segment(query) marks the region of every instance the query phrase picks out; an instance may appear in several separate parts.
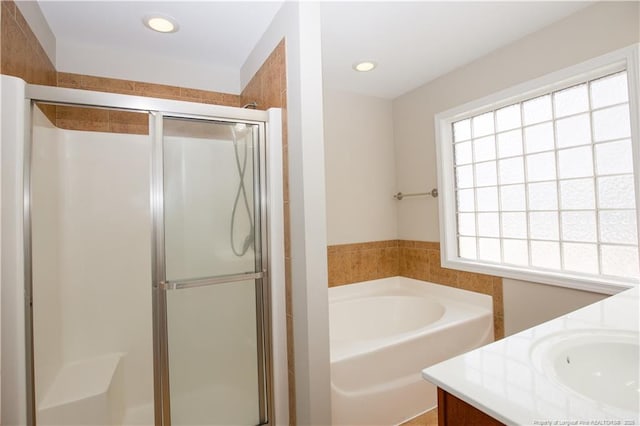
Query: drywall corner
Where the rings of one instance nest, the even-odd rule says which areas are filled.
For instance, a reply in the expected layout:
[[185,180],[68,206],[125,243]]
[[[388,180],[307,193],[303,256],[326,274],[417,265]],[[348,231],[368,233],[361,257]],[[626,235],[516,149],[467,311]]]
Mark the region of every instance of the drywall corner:
[[245,86],[283,37],[286,45],[287,105],[287,123],[289,164],[292,271],[292,310],[294,326],[294,336],[296,423],[302,425],[331,424],[327,267],[326,242],[326,209],[325,192],[321,50],[319,5],[315,3],[297,2],[285,2],[241,69],[241,86]]

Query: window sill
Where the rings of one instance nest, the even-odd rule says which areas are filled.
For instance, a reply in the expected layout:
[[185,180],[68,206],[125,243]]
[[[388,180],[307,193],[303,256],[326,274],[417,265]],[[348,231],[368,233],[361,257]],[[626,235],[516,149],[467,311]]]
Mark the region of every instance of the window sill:
[[626,280],[622,278],[609,277],[598,279],[577,274],[574,275],[570,274],[557,272],[550,270],[542,270],[536,271],[517,268],[504,265],[493,265],[459,258],[455,259],[447,259],[443,256],[441,263],[444,268],[453,269],[531,282],[591,292],[612,295],[633,287],[638,286],[639,282],[635,281]]

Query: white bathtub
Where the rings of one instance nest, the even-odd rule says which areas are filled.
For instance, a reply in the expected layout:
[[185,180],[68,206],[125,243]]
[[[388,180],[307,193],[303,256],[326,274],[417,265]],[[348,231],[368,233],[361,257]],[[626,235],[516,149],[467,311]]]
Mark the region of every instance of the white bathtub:
[[492,300],[490,296],[402,277],[401,276],[329,288],[329,303],[331,358],[332,425],[392,425],[401,423],[436,406],[436,387],[422,379],[420,373],[422,369],[493,341],[493,317]]

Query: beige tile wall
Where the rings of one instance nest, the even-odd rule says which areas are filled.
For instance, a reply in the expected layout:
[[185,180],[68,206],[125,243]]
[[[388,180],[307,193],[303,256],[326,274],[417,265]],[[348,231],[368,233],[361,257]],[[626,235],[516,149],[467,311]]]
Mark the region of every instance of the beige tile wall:
[[[59,72],[57,72],[57,86],[61,87],[159,98],[239,107],[241,102],[239,95],[207,91],[196,89],[126,80]],[[133,112],[62,106],[57,106],[55,126],[66,129],[135,134],[148,134],[148,115]]]
[[[28,83],[56,86],[56,72],[55,68],[21,13],[12,0],[1,0],[0,28],[0,73],[21,78]],[[52,106],[42,106],[41,108],[51,121],[55,121],[56,108]]]
[[329,286],[341,285],[398,275],[486,294],[493,296],[494,320],[494,333],[496,339],[504,337],[504,324],[502,279],[498,277],[449,269],[441,267],[439,243],[401,240],[391,240],[352,244],[328,246],[328,264]]
[[283,156],[283,186],[284,208],[285,274],[287,325],[287,340],[288,358],[290,425],[296,425],[295,396],[295,363],[293,347],[293,338],[292,291],[291,266],[289,184],[288,161],[287,100],[286,56],[285,42],[283,38],[242,92],[241,99],[243,105],[256,101],[258,109],[265,110],[273,107],[282,108]]
[[1,49],[0,72],[4,74],[19,77],[32,84],[55,85],[56,81],[56,70],[23,16],[12,0],[2,0],[1,5],[1,34],[0,39]]
[[57,72],[57,86],[62,87],[89,90],[112,93],[124,94],[203,103],[238,107],[241,106],[240,95],[208,91],[197,89],[142,82],[84,75],[64,72]]
[[330,287],[352,283],[394,276],[399,275],[399,240],[390,240],[361,243],[328,246],[328,278]]
[[147,135],[149,133],[148,114],[114,110],[69,106],[57,106],[54,124],[59,128],[73,130],[92,131],[112,133],[119,133]]

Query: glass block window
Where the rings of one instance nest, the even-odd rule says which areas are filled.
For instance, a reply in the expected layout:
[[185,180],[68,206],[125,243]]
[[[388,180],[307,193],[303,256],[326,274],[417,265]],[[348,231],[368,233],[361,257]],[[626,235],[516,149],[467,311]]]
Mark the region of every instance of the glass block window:
[[459,259],[491,264],[506,265],[525,270],[551,271],[576,275],[603,276],[635,279],[640,275],[638,240],[627,72],[619,71],[487,111],[451,121],[457,251]]

